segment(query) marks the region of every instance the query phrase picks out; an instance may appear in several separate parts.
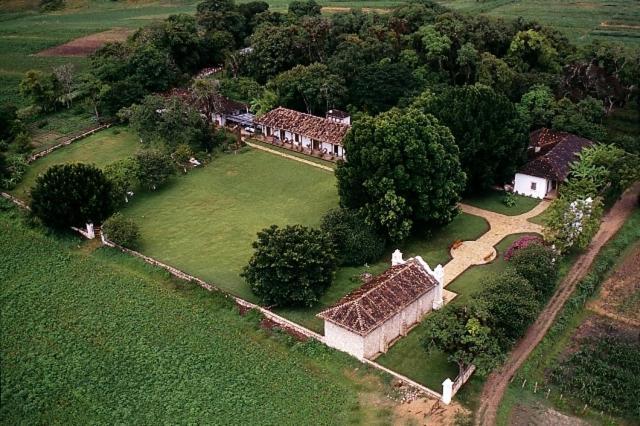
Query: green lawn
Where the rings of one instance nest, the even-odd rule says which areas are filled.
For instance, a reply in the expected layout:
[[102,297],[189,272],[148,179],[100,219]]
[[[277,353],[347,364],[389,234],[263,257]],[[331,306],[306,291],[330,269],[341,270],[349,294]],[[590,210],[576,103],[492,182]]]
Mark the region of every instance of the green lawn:
[[[407,335],[390,348],[388,352],[377,359],[379,363],[441,393],[442,382],[448,377],[454,380],[458,372],[456,364],[447,361],[447,355],[441,352],[426,353],[421,343],[423,334],[420,324]],[[514,234],[503,239],[496,247],[499,256],[490,264],[471,267],[464,272],[445,288],[459,294],[451,303],[465,303],[469,302],[469,297],[481,290],[482,280],[504,271],[507,265],[502,256],[503,252],[517,239],[524,234]]]
[[[632,48],[640,47],[640,2],[633,0],[612,0],[606,1],[600,0],[585,2],[577,1],[571,2],[552,0],[533,0],[521,1],[487,0],[479,2],[475,0],[438,0],[438,3],[454,9],[475,14],[479,13],[511,20],[521,17],[555,27],[564,33],[571,41],[581,44],[585,44],[595,40],[623,43]],[[605,21],[609,26],[602,25]]]
[[[399,247],[405,258],[419,255],[433,267],[439,264],[445,264],[450,258],[448,247],[457,239],[468,240],[476,239],[488,230],[488,224],[484,219],[477,216],[461,213],[447,226],[438,230],[429,236],[417,236],[404,243]],[[374,275],[381,273],[390,266],[391,254],[397,247],[389,247],[385,256],[376,263],[368,266],[339,268],[336,278],[330,289],[321,299],[319,305],[309,309],[281,309],[276,311],[288,318],[318,332],[323,333],[323,322],[314,316],[320,311],[332,305],[349,292],[355,289],[361,285],[360,276],[363,272],[368,272]]]
[[56,238],[23,224],[15,208],[0,199],[0,381],[1,385],[0,416],[5,424],[282,424],[307,424],[313,419],[313,424],[387,424],[392,422],[392,402],[384,396],[390,393],[387,378],[344,355],[312,342],[302,344],[283,337],[271,337],[259,328],[255,314],[242,319],[229,299],[187,283],[172,280],[163,272],[112,249],[102,248],[74,237]]
[[133,155],[139,146],[138,138],[132,133],[120,128],[111,128],[99,132],[84,139],[59,149],[46,156],[35,161],[29,166],[23,179],[20,183],[11,193],[21,199],[29,199],[29,191],[34,184],[37,176],[53,165],[78,162],[91,163],[101,167],[115,161]]
[[165,187],[157,191],[137,194],[123,213],[140,223],[142,237],[141,251],[213,283],[243,298],[256,301],[248,286],[239,275],[252,253],[252,244],[258,231],[273,224],[283,225],[290,224],[318,225],[324,213],[339,204],[333,173],[258,150],[251,150],[240,154],[224,154],[213,160],[208,166],[191,171],[188,175],[174,179]]
[[516,204],[512,206],[506,206],[502,201],[505,196],[505,192],[492,190],[486,193],[468,197],[463,200],[464,203],[480,208],[501,214],[511,216],[519,215],[528,212],[540,203],[540,200],[530,197],[514,194],[513,195]]

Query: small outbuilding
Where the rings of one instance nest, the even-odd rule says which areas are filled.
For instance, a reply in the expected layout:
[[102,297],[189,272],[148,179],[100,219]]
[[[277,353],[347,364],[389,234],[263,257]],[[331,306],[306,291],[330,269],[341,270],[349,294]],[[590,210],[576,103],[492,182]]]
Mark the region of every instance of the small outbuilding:
[[444,268],[439,264],[433,271],[420,256],[404,261],[400,252],[397,249],[392,258],[392,266],[380,275],[372,278],[360,287],[343,298],[334,305],[318,314],[324,321],[324,329],[325,343],[329,346],[348,353],[358,358],[373,358],[379,353],[384,353],[399,337],[404,335],[430,311],[443,307]]
[[572,134],[543,128],[530,133],[530,142],[527,153],[530,160],[515,174],[514,192],[523,195],[542,199],[558,188],[558,185],[566,180],[572,163],[578,159],[578,154],[585,148],[593,145],[592,141]]

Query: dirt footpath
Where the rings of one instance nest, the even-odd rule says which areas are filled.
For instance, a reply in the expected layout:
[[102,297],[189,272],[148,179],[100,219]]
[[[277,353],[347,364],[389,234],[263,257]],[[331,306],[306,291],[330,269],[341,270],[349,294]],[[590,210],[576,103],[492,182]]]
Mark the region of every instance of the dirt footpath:
[[596,256],[604,245],[619,229],[637,205],[638,195],[640,191],[640,181],[626,192],[604,217],[600,228],[587,249],[577,260],[567,275],[560,284],[551,299],[538,317],[535,323],[530,326],[525,335],[518,343],[509,355],[505,364],[489,376],[484,386],[480,399],[480,403],[476,417],[476,425],[494,425],[498,407],[510,380],[535,347],[542,339],[554,321],[556,316],[573,292],[577,284],[588,272]]

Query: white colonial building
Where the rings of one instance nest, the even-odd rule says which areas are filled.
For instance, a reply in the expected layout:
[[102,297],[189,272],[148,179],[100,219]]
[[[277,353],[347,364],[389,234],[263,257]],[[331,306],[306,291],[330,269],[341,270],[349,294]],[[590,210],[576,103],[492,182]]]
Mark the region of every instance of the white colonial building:
[[258,118],[256,122],[261,128],[262,134],[268,138],[274,138],[285,143],[290,143],[295,146],[343,158],[346,154],[341,142],[350,128],[349,124],[350,120],[347,114],[336,110],[331,110],[331,114],[328,113],[327,118],[320,117],[281,107],[279,107]]
[[433,271],[419,255],[404,262],[400,253],[397,249],[392,258],[392,266],[382,274],[371,279],[360,287],[343,298],[332,307],[318,314],[324,321],[324,329],[325,343],[329,346],[348,353],[358,358],[372,358],[379,353],[384,353],[397,338],[406,334],[408,330],[422,319],[424,315],[433,309],[439,309],[443,304],[444,269],[440,264]]
[[516,173],[514,183],[514,192],[519,194],[541,199],[551,192],[557,189],[558,185],[566,180],[569,172],[571,163],[577,160],[579,152],[586,147],[593,145],[593,142],[575,135],[543,128],[531,133],[528,154],[530,161],[526,164]]

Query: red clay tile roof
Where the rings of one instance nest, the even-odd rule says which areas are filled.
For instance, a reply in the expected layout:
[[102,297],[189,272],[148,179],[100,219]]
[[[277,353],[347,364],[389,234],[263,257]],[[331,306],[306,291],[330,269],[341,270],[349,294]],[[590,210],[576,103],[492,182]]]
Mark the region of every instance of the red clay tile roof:
[[584,138],[568,133],[555,131],[547,129],[541,129],[532,133],[530,147],[540,147],[541,149],[537,157],[525,164],[518,172],[529,175],[557,181],[563,181],[567,178],[571,163],[577,160],[577,156],[582,149],[593,145],[593,142]]
[[410,304],[438,285],[436,278],[427,272],[417,259],[410,259],[401,265],[393,266],[380,275],[372,279],[340,300],[332,307],[320,312],[317,316],[360,335],[365,336],[401,311]]
[[332,121],[325,118],[315,116],[282,107],[278,107],[257,118],[256,123],[266,126],[289,131],[295,133],[323,142],[341,145],[344,137],[349,130],[350,126]]

